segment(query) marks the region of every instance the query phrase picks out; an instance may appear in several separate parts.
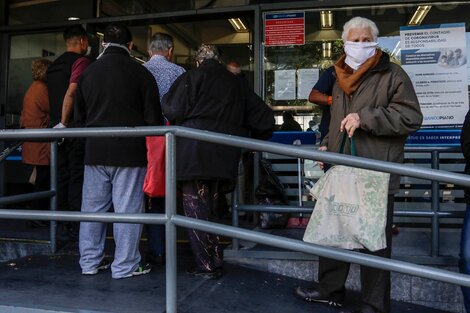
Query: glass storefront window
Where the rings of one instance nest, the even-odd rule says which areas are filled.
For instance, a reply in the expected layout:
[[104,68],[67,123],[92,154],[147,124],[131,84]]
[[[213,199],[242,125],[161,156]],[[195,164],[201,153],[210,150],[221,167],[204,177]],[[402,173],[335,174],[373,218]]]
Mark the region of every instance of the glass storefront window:
[[[374,21],[377,25],[379,30],[379,46],[390,55],[393,62],[400,64],[401,51],[400,38],[400,26],[407,26],[414,13],[418,10],[419,4],[409,4],[405,5],[390,5],[344,8],[332,10],[317,9],[313,10],[302,10],[283,12],[264,12],[264,21],[267,15],[289,13],[304,13],[305,29],[305,44],[297,45],[264,46],[264,71],[263,82],[264,86],[263,95],[267,103],[280,115],[282,111],[289,110],[296,113],[296,118],[306,130],[308,122],[315,115],[321,114],[321,109],[307,100],[305,96],[299,98],[299,70],[312,69],[318,70],[318,75],[321,75],[322,71],[334,63],[343,53],[341,34],[344,23],[356,16],[362,16]],[[470,4],[465,2],[433,5],[419,24],[426,25],[454,23],[465,23],[467,31],[470,17],[466,13],[470,8]],[[288,88],[285,82],[276,82],[276,75],[286,75],[287,79],[294,83],[289,97],[283,97],[274,89]],[[322,25],[322,15],[326,12],[331,12],[330,25]],[[466,53],[469,53],[469,33],[467,32],[467,46]]]
[[32,61],[39,58],[45,58],[52,61],[65,50],[62,33],[46,33],[42,34],[11,36],[11,44],[9,68],[8,86],[7,105],[5,115],[7,128],[19,128],[19,118],[21,113],[23,96],[29,86],[32,82],[31,66]]

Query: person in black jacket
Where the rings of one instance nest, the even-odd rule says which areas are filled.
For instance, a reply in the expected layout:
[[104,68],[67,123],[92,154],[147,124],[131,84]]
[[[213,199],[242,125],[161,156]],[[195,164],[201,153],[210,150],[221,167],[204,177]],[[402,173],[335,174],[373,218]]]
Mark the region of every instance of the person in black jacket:
[[302,131],[302,129],[299,123],[296,121],[295,120],[291,112],[285,111],[284,111],[282,115],[283,119],[283,124],[280,126],[279,131]]
[[[48,91],[50,107],[50,123],[49,127],[57,128],[74,127],[73,120],[73,114],[74,99],[79,77],[91,62],[85,55],[89,46],[87,33],[80,25],[73,25],[66,28],[63,34],[66,47],[66,51],[57,58],[48,68],[45,79]],[[84,142],[83,138],[67,138],[60,143],[58,150],[58,188],[57,192],[58,202],[58,210],[64,211],[66,210],[79,211],[81,207],[83,178],[84,166],[83,168],[84,148]],[[62,237],[68,236],[68,240],[76,240],[78,233],[78,223],[60,222],[59,227]]]
[[[467,207],[462,227],[460,246],[460,257],[459,264],[460,272],[469,275],[470,273],[470,188],[466,187],[464,196],[467,204]],[[466,115],[460,136],[462,152],[466,161],[465,170],[465,174],[470,174],[470,110]],[[467,313],[470,313],[470,288],[466,287],[461,287],[464,301],[464,305]]]
[[[178,78],[163,99],[163,112],[171,124],[239,136],[250,136],[261,139],[270,139],[275,125],[273,112],[248,86],[245,82],[227,70],[219,61],[219,51],[214,45],[201,45],[196,54],[197,68],[185,73]],[[238,164],[241,152],[239,148],[184,138],[179,138],[177,142],[177,177],[182,193],[185,214],[190,217],[207,220],[217,211],[216,203],[219,195],[231,191],[234,187],[238,172]],[[188,234],[197,265],[188,272],[209,279],[220,277],[223,258],[218,236],[200,231],[189,229]]]
[[[118,24],[107,25],[104,35],[104,52],[99,56],[98,60],[85,71],[79,81],[75,109],[75,120],[81,127],[130,127],[150,125],[163,125],[163,120],[156,81],[151,73],[144,67],[131,59],[130,52],[132,45],[132,35],[126,27]],[[85,149],[85,166],[82,208],[82,212],[107,212],[113,204],[115,213],[144,213],[144,195],[142,191],[147,162],[145,137],[132,138],[110,137],[106,138],[87,138]],[[140,265],[141,257],[138,247],[143,224],[134,224],[114,223],[113,232],[116,247],[113,262],[111,266],[113,279],[125,278],[148,273],[151,269],[150,265]],[[106,233],[106,223],[81,222],[80,227],[79,247],[80,251],[80,264],[83,275],[93,275],[109,266],[104,257],[104,248]]]

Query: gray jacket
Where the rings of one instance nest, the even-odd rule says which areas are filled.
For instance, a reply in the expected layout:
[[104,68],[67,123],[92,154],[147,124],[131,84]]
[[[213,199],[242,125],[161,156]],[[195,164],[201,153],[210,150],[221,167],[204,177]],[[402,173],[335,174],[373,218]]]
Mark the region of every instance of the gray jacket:
[[[419,129],[422,123],[423,118],[418,101],[411,81],[405,71],[398,65],[390,62],[387,54],[383,53],[379,63],[372,69],[365,73],[359,87],[350,97],[342,90],[337,82],[333,87],[330,125],[328,134],[321,143],[331,152],[339,152],[341,141],[344,135],[339,131],[341,121],[350,113],[357,113],[360,118],[360,129],[356,130],[354,134],[357,156],[386,161],[402,163],[404,158],[404,147],[405,141],[409,134]],[[389,187],[389,194],[393,194],[399,191],[399,175],[392,175]],[[345,147],[345,153],[350,154],[349,140]]]

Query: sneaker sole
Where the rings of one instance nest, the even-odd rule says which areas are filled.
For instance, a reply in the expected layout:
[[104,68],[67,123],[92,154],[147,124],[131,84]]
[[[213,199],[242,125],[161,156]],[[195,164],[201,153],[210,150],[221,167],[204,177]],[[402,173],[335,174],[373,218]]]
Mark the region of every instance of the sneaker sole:
[[107,264],[100,266],[99,267],[89,271],[82,272],[82,275],[94,275],[98,274],[99,271],[105,270],[109,268],[110,266],[110,265],[108,262]]
[[140,272],[134,272],[130,275],[133,276],[138,276],[147,274],[151,272],[151,269],[148,269],[144,270]]

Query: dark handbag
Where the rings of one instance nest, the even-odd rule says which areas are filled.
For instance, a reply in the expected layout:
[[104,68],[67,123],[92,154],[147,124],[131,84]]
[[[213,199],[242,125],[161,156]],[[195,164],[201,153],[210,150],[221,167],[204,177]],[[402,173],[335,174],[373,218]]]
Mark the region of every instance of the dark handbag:
[[[284,191],[284,187],[272,169],[271,163],[265,159],[261,159],[260,164],[261,171],[260,176],[260,182],[255,191],[256,199],[257,197],[258,204],[271,205],[280,205],[288,203]],[[260,228],[264,229],[275,228],[285,228],[288,218],[288,213],[260,212]]]

